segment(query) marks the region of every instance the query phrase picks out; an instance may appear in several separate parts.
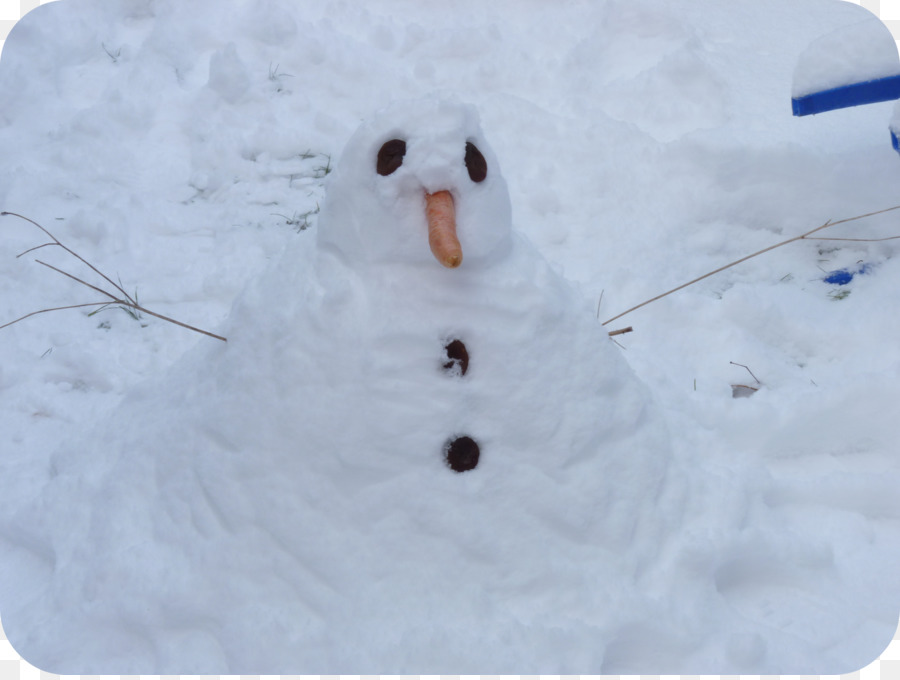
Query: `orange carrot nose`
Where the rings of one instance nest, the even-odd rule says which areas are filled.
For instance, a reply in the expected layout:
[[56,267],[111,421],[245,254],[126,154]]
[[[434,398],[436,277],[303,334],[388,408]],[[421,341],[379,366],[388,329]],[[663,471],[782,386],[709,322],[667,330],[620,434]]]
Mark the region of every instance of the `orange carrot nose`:
[[455,210],[453,198],[449,191],[443,190],[432,194],[426,194],[426,215],[428,223],[429,242],[432,253],[441,264],[448,268],[456,268],[462,263],[462,250],[456,233]]

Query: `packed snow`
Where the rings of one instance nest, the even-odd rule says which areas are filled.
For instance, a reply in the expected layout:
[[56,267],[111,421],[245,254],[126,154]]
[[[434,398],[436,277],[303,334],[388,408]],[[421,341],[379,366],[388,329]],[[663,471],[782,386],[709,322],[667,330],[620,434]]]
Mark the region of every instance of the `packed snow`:
[[[37,8],[14,27],[0,60],[0,209],[32,219],[151,310],[227,338],[227,343],[116,305],[41,313],[0,330],[0,498],[0,614],[7,637],[27,661],[66,674],[491,673],[841,673],[863,667],[884,649],[897,627],[900,604],[900,466],[898,462],[898,241],[800,241],[769,252],[603,325],[628,308],[723,265],[826,223],[900,205],[900,162],[888,141],[889,103],[795,120],[790,107],[794,69],[807,46],[869,16],[856,5],[828,0],[612,0],[583,3],[463,2],[447,8],[399,0],[366,3],[214,0],[64,0]],[[42,309],[95,302],[104,296],[35,262],[41,260],[101,288],[112,286],[59,246],[44,246],[49,237],[24,219],[0,217],[0,324]],[[448,193],[463,261],[444,267],[431,243],[433,194]],[[900,210],[828,228],[816,236],[875,239],[900,235]],[[458,472],[452,443],[463,439],[477,448]]]
[[799,57],[794,73],[792,97],[800,97],[819,91],[900,75],[900,60],[896,43],[889,29],[876,16],[872,15],[857,23],[839,28],[813,41]]

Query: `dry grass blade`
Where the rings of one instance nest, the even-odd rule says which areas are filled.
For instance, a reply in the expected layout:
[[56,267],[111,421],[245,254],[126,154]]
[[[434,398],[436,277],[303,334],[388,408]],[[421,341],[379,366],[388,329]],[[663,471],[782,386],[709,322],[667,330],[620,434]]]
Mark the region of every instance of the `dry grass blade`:
[[851,240],[876,241],[900,238],[900,236],[891,237],[883,239],[826,239],[822,237],[810,238],[811,235],[820,231],[837,225],[859,220],[900,209],[900,205],[889,208],[833,222],[829,221],[803,234],[791,238],[768,247],[739,259],[681,285],[657,296],[632,307],[625,311],[603,322],[603,326],[649,304],[732,267],[775,249],[800,240]]
[[30,218],[11,212],[0,212],[0,217],[8,215],[20,218],[34,225],[50,238],[51,242],[45,243],[20,253],[18,257],[48,246],[58,246],[81,262],[111,285],[121,296],[112,293],[97,286],[91,284],[72,274],[40,260],[34,260],[39,264],[67,277],[86,287],[91,289],[107,297],[109,301],[94,303],[89,303],[44,309],[30,313],[13,321],[2,325],[0,329],[5,328],[37,314],[54,311],[87,307],[100,307],[116,304],[137,312],[144,313],[184,328],[222,341],[227,342],[225,337],[203,330],[152,311],[138,304],[137,300],[128,294],[123,287],[104,274],[97,268],[61,242],[45,228]]
[[53,241],[39,246],[38,246],[18,255],[18,257],[37,249],[54,245],[61,248],[80,261],[104,279],[120,292],[127,300],[133,302],[127,292],[93,265],[62,243],[57,238],[41,225],[33,220],[17,213],[4,211],[0,212],[0,216],[13,216],[26,221],[32,224],[39,229]]
[[35,262],[76,281],[77,282],[102,294],[110,298],[112,302],[125,304],[129,306],[136,305],[136,303],[131,303],[129,297],[129,301],[122,301],[106,291],[98,287],[88,283],[77,277],[71,274],[40,260],[35,260]]
[[729,363],[733,365],[745,368],[747,371],[756,382],[758,384],[762,384],[759,380],[748,366],[731,361]]
[[88,307],[96,307],[110,304],[107,302],[96,302],[94,303],[88,303],[43,309],[25,315],[13,321],[0,325],[0,329],[2,329],[13,325],[30,317],[49,312]]
[[839,241],[862,242],[880,242],[900,239],[900,236],[890,236],[892,237],[874,238],[848,238],[826,237],[815,237],[808,240],[825,241]]

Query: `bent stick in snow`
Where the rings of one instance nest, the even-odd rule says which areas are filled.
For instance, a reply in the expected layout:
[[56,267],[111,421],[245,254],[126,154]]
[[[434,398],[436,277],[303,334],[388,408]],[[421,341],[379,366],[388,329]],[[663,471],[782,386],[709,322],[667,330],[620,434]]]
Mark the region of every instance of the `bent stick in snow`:
[[820,237],[810,238],[811,235],[827,228],[900,209],[900,205],[889,208],[833,222],[829,221],[803,234],[791,238],[763,249],[710,272],[637,305],[603,322],[603,326],[649,304],[734,266],[782,246],[801,240],[822,240],[874,242],[900,239],[900,235],[884,238],[865,239],[859,238],[836,238]]
[[147,314],[195,332],[226,342],[226,338],[181,322],[152,311],[142,306],[123,289],[123,287],[104,274],[93,265],[61,242],[46,229],[32,219],[16,213],[1,211],[0,216],[14,216],[31,223],[49,237],[52,241],[29,249],[21,253],[17,257],[48,246],[58,246],[80,261],[105,280],[120,293],[120,297],[40,260],[34,260],[39,264],[59,273],[109,298],[109,301],[89,303],[44,309],[33,312],[0,326],[0,330],[37,314],[68,309],[88,307],[102,307],[112,305],[120,305],[138,312]]

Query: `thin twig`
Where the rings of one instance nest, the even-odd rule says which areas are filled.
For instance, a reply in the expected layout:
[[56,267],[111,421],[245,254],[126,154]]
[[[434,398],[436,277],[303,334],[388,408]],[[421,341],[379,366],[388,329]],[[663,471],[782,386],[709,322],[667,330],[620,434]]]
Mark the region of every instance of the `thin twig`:
[[753,373],[749,368],[748,366],[731,361],[729,363],[733,365],[739,366],[745,368],[748,372],[754,379],[757,383],[758,384],[762,384],[759,380]]
[[116,304],[135,311],[147,314],[195,332],[226,342],[227,338],[184,323],[152,311],[142,306],[124,290],[123,286],[115,282],[79,255],[61,243],[57,238],[35,221],[16,213],[6,212],[0,212],[0,217],[7,215],[18,217],[33,224],[52,239],[52,243],[46,243],[26,251],[19,256],[47,246],[57,245],[83,263],[109,283],[122,294],[123,299],[97,286],[91,284],[70,273],[40,260],[34,261],[79,283],[109,298],[108,302],[89,303],[46,309],[33,312],[13,321],[0,326],[1,329],[38,314],[52,311],[97,306],[102,307]]
[[87,302],[82,305],[67,305],[64,307],[52,307],[49,309],[41,309],[35,312],[28,314],[8,323],[3,324],[0,329],[2,329],[24,320],[31,316],[35,316],[38,314],[42,314],[45,312],[58,312],[64,309],[77,309],[80,307],[96,307],[102,305],[108,305],[108,302]]
[[88,283],[69,273],[52,266],[40,260],[36,260],[36,262],[45,266],[78,282],[110,298],[110,302],[101,303],[107,305],[118,304],[137,311],[151,315],[163,320],[208,336],[227,342],[226,338],[215,334],[189,325],[171,318],[152,311],[132,301],[130,296],[128,300],[119,299],[110,293]]
[[103,289],[88,283],[77,277],[71,274],[39,260],[34,261],[44,266],[65,276],[110,298],[113,303],[117,303],[122,302],[130,305],[135,303],[122,301]]
[[203,334],[227,343],[227,338],[198,328],[157,313],[137,304],[127,304],[120,301],[119,302],[136,310],[150,315],[192,331]]
[[[751,386],[740,384],[732,384],[733,392],[737,388],[741,388],[755,392],[759,391],[759,388]],[[736,396],[745,396],[745,395],[733,395]],[[746,395],[747,396],[751,395]]]
[[[629,327],[608,332],[609,337],[613,337],[624,334],[633,332],[633,329],[630,325]],[[602,290],[598,301],[597,312],[597,317],[599,320],[600,314],[600,310],[602,303],[603,297],[606,289]]]
[[892,237],[876,238],[839,238],[819,237],[815,237],[807,240],[836,241],[868,242],[879,242],[900,239],[900,236],[890,236]]
[[46,243],[41,245],[31,248],[21,253],[16,256],[17,259],[29,253],[40,249],[49,246],[59,245],[56,243]]
[[38,311],[32,312],[13,321],[0,325],[0,330],[33,316],[48,312],[57,311],[87,307],[108,305],[111,303],[103,302],[98,302],[94,303],[88,303],[43,309]]
[[[119,290],[126,299],[133,303],[134,302],[125,290],[104,274],[98,269],[75,252],[66,246],[45,228],[33,220],[17,213],[4,211],[0,213],[0,217],[8,215],[16,217],[29,222],[35,226],[48,236],[53,241],[53,245],[57,245],[87,266],[118,290]],[[41,247],[52,244],[45,244]]]
[[808,237],[813,234],[827,228],[900,209],[900,205],[889,208],[833,222],[829,221],[803,234],[791,238],[763,249],[710,272],[637,305],[603,322],[603,326],[649,304],[727,269],[787,244],[802,240],[815,240]]

